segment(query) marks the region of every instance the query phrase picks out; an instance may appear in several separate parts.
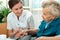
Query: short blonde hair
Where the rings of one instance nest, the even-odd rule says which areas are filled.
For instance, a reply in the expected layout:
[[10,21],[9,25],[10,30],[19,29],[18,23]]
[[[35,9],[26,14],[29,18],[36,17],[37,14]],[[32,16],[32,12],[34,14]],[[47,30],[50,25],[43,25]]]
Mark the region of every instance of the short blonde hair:
[[43,1],[42,3],[42,7],[45,8],[50,8],[51,9],[50,12],[51,14],[56,16],[56,18],[60,17],[60,4],[56,1]]

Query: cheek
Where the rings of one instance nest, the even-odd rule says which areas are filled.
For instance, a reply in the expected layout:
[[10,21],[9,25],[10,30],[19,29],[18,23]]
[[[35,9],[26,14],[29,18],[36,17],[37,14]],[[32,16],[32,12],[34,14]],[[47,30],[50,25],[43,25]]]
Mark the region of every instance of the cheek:
[[18,14],[17,11],[15,11],[13,12],[17,15]]
[[21,9],[20,12],[21,14],[23,11],[23,9]]
[[12,10],[12,12],[17,13],[17,11],[16,10]]
[[42,15],[43,20],[44,18],[44,16]]
[[23,10],[24,9],[20,9],[15,13],[21,14]]
[[43,15],[42,18],[46,21],[50,20],[49,19],[46,15]]
[[14,11],[15,15],[19,16],[18,15],[18,12],[14,10],[13,13]]
[[41,16],[43,17],[41,18],[46,19],[46,16],[44,15]]
[[17,14],[17,11],[14,11],[15,14]]

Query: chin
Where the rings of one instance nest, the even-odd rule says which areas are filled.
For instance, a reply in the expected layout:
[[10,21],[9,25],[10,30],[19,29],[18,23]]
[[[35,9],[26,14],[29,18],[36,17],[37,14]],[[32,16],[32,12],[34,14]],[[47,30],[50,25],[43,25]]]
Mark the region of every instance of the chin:
[[21,15],[19,14],[15,15],[19,17]]

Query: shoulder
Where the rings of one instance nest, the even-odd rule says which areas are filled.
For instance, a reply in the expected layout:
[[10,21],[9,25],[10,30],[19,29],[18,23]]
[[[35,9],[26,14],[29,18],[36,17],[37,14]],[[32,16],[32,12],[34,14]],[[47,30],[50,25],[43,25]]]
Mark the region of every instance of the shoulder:
[[60,18],[58,18],[55,20],[56,22],[55,21],[56,25],[60,27]]
[[27,10],[23,10],[23,15],[24,13],[25,17],[31,17],[32,15],[32,13],[31,12]]
[[60,27],[60,18],[59,18],[52,20],[50,24],[48,25],[56,28]]
[[57,25],[60,24],[60,18],[58,18],[54,20],[50,23],[53,25]]
[[28,15],[32,15],[32,13],[30,11],[26,10],[25,10],[22,12]]
[[13,12],[9,13],[7,17],[11,17],[13,14]]
[[30,13],[32,13],[28,10],[23,10],[23,12]]
[[14,13],[12,12],[8,14],[7,19],[12,19],[14,15]]

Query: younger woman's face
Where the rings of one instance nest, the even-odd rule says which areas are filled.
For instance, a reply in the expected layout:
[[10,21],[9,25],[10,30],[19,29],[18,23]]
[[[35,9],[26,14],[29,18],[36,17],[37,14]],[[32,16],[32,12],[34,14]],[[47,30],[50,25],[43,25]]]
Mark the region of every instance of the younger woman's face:
[[42,16],[45,21],[49,22],[55,18],[55,16],[51,14],[50,13],[50,9],[48,8],[43,8],[43,15]]
[[11,9],[16,15],[17,16],[19,17],[22,13],[23,9],[23,4],[19,2],[20,3],[18,3],[11,8],[13,9]]

